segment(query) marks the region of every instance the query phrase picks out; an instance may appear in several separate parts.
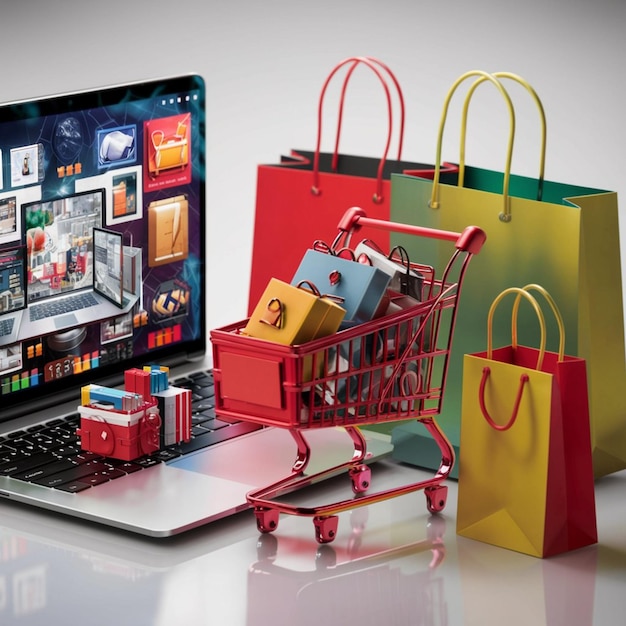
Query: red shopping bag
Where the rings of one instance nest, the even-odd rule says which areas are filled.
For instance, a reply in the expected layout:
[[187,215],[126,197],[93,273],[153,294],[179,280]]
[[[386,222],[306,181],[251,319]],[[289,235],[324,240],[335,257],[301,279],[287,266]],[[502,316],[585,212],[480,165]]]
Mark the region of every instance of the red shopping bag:
[[[259,165],[257,173],[256,207],[248,311],[251,312],[271,278],[277,278],[289,282],[298,266],[304,250],[310,247],[314,239],[333,240],[337,233],[337,224],[347,208],[354,206],[363,207],[369,217],[388,220],[390,215],[390,173],[405,173],[428,177],[434,175],[434,165],[403,161],[401,157],[404,126],[404,103],[401,88],[395,76],[384,63],[370,57],[351,57],[342,61],[331,71],[322,87],[318,105],[317,143],[314,151],[292,150],[289,156],[282,157],[279,163]],[[373,71],[383,87],[388,107],[388,132],[381,158],[376,158],[338,153],[345,94],[352,73],[360,65],[364,65]],[[325,95],[330,83],[340,70],[346,70],[340,97],[334,152],[321,153],[322,121]],[[393,106],[389,83],[390,78],[399,100],[398,151],[396,160],[388,159],[393,131]],[[359,236],[375,239],[383,249],[389,249],[389,234],[363,229]],[[443,164],[444,171],[458,171],[455,165]]]

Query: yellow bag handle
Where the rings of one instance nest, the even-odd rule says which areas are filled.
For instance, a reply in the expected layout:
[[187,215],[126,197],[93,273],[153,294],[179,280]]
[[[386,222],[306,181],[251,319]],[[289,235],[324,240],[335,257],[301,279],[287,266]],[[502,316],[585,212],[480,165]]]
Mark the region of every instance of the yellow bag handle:
[[471,70],[461,75],[450,88],[444,102],[438,133],[436,161],[431,198],[429,206],[434,209],[439,208],[439,191],[443,135],[449,107],[452,98],[457,88],[467,79],[474,76],[481,77],[481,81],[488,80],[498,89],[505,101],[509,114],[510,124],[504,172],[503,195],[504,209],[500,216],[503,221],[508,221],[510,217],[509,196],[509,186],[515,130],[515,115],[513,105],[509,95],[500,82],[493,74],[480,70]]
[[[512,348],[517,348],[517,314],[521,298],[525,297],[533,307],[537,315],[541,331],[540,348],[536,369],[540,370],[545,356],[546,328],[543,313],[534,297],[529,292],[530,288],[541,292],[548,301],[559,318],[557,306],[544,288],[537,285],[528,285],[524,288],[512,287],[501,292],[492,303],[488,314],[487,359],[491,360],[493,355],[492,339],[493,323],[493,317],[496,309],[501,300],[508,295],[514,293],[518,294],[513,304],[512,321]],[[479,390],[479,404],[484,418],[493,429],[500,431],[505,431],[510,429],[516,421],[525,385],[529,380],[528,374],[522,372],[511,416],[505,424],[497,424],[487,409],[485,398],[485,389],[487,380],[490,374],[490,369],[487,365],[483,369]]]
[[[545,288],[537,284],[529,284],[521,288],[525,291],[537,291],[545,298],[553,312],[556,320],[559,332],[559,338],[558,361],[563,361],[565,353],[565,332],[563,319],[555,301]],[[515,333],[515,341],[514,345],[517,345],[517,317],[521,296],[518,295],[513,305],[512,320],[512,327]]]
[[538,318],[540,329],[540,345],[538,358],[536,369],[540,370],[543,364],[546,346],[546,328],[544,315],[535,298],[524,288],[512,287],[502,291],[494,300],[489,310],[487,324],[487,359],[491,360],[493,355],[493,318],[497,307],[502,300],[508,295],[513,293],[518,294],[514,305],[512,317],[512,347],[517,349],[517,311],[521,297],[525,297],[533,307]]
[[[504,78],[512,80],[523,86],[528,92],[534,100],[539,111],[541,131],[540,165],[539,170],[537,200],[540,201],[542,198],[545,173],[546,147],[547,126],[545,112],[543,105],[538,95],[532,86],[523,78],[516,74],[508,72],[495,72],[491,75],[499,79]],[[481,77],[472,85],[467,94],[464,104],[462,116],[460,147],[460,156],[458,180],[458,186],[462,187],[464,185],[465,163],[465,155],[467,127],[467,121],[469,105],[473,94],[477,87],[487,79]],[[508,221],[508,219],[500,218],[504,221]]]

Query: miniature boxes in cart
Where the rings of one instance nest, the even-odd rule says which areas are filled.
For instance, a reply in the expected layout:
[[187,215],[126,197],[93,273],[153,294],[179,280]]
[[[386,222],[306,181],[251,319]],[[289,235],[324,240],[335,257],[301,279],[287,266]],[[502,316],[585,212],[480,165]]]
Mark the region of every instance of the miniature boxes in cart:
[[77,430],[83,450],[111,458],[128,461],[154,453],[167,446],[189,440],[191,436],[191,390],[170,386],[168,368],[153,366],[141,369],[133,368],[126,371],[124,389],[117,389],[94,384],[82,388],[81,405],[77,408],[80,415],[80,426]]

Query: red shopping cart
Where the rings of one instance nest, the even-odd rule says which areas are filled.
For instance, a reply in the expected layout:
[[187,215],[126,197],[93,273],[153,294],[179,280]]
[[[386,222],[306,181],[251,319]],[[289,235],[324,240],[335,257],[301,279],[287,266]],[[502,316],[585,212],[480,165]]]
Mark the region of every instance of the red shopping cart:
[[[448,361],[463,278],[472,256],[480,251],[487,235],[478,227],[470,226],[460,233],[432,229],[369,218],[360,208],[351,208],[341,218],[331,250],[344,250],[360,227],[366,226],[455,243],[451,256],[441,276],[437,278],[434,268],[411,262],[410,268],[424,277],[422,299],[396,312],[307,343],[291,346],[275,343],[241,334],[248,320],[210,331],[213,348],[216,409],[218,415],[288,429],[296,443],[297,453],[290,475],[279,481],[249,493],[247,499],[254,509],[259,532],[267,533],[277,529],[280,513],[313,517],[317,542],[328,543],[335,539],[340,512],[418,490],[424,490],[428,510],[433,514],[444,510],[448,487],[443,484],[453,467],[455,452],[434,418],[441,412]],[[368,494],[372,469],[365,463],[367,452],[361,426],[415,418],[424,425],[441,452],[440,466],[433,476],[419,482]],[[307,429],[343,427],[355,446],[352,457],[340,465],[313,475],[304,474],[312,452],[305,436]],[[294,505],[281,497],[287,493],[345,471],[350,476],[353,494],[351,498],[317,506]]]

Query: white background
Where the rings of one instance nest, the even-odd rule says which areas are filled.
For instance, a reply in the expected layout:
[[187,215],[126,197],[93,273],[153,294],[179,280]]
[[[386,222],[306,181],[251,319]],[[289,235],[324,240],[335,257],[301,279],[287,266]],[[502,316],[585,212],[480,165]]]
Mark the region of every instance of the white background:
[[[468,70],[511,71],[525,77],[541,96],[548,120],[546,179],[617,191],[621,200],[626,194],[624,87],[626,52],[626,2],[619,0],[316,0],[215,1],[207,0],[98,1],[88,0],[8,0],[0,10],[0,100],[6,101],[170,74],[196,72],[204,76],[208,85],[207,120],[207,183],[209,282],[215,298],[209,303],[209,328],[240,319],[246,311],[254,211],[257,164],[272,162],[291,148],[313,149],[315,143],[317,102],[324,79],[336,63],[351,55],[368,55],[378,57],[394,70],[403,88],[407,112],[404,158],[433,164],[438,126],[444,97],[456,78]],[[379,157],[385,142],[386,123],[384,94],[374,76],[364,69],[355,74],[349,93],[341,148],[346,152]],[[471,110],[467,162],[475,166],[503,169],[507,125],[504,106],[493,89],[481,89]],[[538,173],[539,136],[537,111],[531,99],[510,89],[517,108],[517,131],[513,173],[534,176]],[[444,143],[443,159],[458,160],[458,116],[451,107]],[[324,149],[332,149],[333,110],[328,109]],[[622,202],[622,258],[626,260],[625,209]]]

